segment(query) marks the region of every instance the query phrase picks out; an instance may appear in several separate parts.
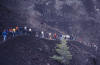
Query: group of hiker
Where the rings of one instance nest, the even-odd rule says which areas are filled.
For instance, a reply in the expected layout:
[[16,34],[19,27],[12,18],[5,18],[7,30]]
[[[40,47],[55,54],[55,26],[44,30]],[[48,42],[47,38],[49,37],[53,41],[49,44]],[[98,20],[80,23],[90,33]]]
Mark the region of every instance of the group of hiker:
[[57,34],[56,33],[52,34],[54,33],[49,33],[42,31],[41,32],[41,38],[45,38],[51,40],[55,39],[56,41],[57,37]]
[[[4,31],[2,33],[3,40],[6,41],[8,37],[14,37],[20,35],[34,35],[32,33],[32,31],[33,33],[32,28],[28,28],[27,26],[22,27],[16,26],[14,27],[9,27],[6,29],[4,29]],[[51,40],[61,40],[63,38],[69,40],[67,39],[71,39],[71,36],[69,35],[61,34],[55,33],[57,32],[54,33],[42,31],[35,31],[35,35],[34,33],[35,37],[43,38]]]
[[6,41],[8,37],[14,37],[18,35],[27,34],[31,34],[32,30],[33,29],[26,27],[28,26],[23,27],[19,27],[18,26],[14,27],[8,27],[8,28],[3,30],[2,35],[4,41]]
[[70,37],[72,36],[59,33],[54,32],[56,33],[54,33],[42,31],[40,33],[36,32],[35,37],[43,38],[51,40],[62,40],[63,38],[67,40],[70,40],[72,38]]

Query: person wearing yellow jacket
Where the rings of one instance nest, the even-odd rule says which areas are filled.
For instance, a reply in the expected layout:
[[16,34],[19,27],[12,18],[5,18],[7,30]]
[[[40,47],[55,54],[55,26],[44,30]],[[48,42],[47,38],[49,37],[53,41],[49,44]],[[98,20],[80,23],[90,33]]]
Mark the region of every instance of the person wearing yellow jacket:
[[13,37],[15,37],[16,31],[15,27],[14,29],[13,27]]

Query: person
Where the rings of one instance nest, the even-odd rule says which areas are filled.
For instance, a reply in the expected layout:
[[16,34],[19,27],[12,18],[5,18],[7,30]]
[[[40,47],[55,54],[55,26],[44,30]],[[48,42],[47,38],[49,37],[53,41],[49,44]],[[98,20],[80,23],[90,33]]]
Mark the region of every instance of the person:
[[13,31],[13,29],[10,28],[9,31],[11,34]]
[[27,27],[25,25],[24,30],[27,30]]
[[65,35],[65,39],[68,40],[70,40],[70,35]]
[[13,37],[15,37],[16,31],[15,27],[14,29],[13,27]]
[[67,40],[67,36],[65,35],[64,34],[64,39]]
[[62,40],[62,34],[59,34],[59,40]]
[[13,34],[13,30],[14,29],[10,28],[8,30],[9,32],[8,33],[11,37]]
[[48,39],[49,36],[47,31],[45,34],[45,39]]
[[55,32],[54,36],[54,40],[58,39],[57,38],[57,34]]
[[16,26],[16,30],[19,30],[19,28],[20,27]]
[[25,26],[23,32],[26,36],[27,34],[31,29],[28,29],[27,26]]
[[29,32],[32,32],[32,30],[33,29],[29,28]]
[[31,34],[32,30],[30,27],[28,31],[29,31],[29,34]]
[[49,33],[49,39],[52,40],[52,35],[53,34]]
[[74,40],[73,37],[73,35],[70,35],[70,40]]
[[45,32],[41,31],[41,35],[43,36],[40,37],[44,38],[44,33]]
[[19,27],[17,25],[15,29],[16,29],[16,34],[20,35],[18,34],[20,34],[19,29]]
[[2,33],[3,37],[3,41],[6,41],[7,37],[7,32],[4,30]]
[[35,34],[35,37],[39,37],[39,33],[37,31]]

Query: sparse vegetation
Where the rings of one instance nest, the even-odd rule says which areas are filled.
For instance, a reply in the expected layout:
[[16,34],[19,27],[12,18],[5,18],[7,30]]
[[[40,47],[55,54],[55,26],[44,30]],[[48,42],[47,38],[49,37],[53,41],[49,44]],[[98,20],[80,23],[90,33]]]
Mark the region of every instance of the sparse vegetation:
[[72,58],[72,56],[69,50],[69,47],[67,45],[67,41],[63,39],[60,44],[57,44],[56,49],[57,55],[55,55],[52,57],[51,58],[55,60],[64,64],[64,65],[68,65],[70,61]]

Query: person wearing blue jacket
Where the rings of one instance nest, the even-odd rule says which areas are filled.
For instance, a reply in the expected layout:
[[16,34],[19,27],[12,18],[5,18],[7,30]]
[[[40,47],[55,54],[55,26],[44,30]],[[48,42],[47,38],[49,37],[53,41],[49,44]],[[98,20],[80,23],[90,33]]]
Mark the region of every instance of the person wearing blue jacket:
[[6,41],[7,37],[7,32],[5,31],[2,32],[3,37],[3,41]]

